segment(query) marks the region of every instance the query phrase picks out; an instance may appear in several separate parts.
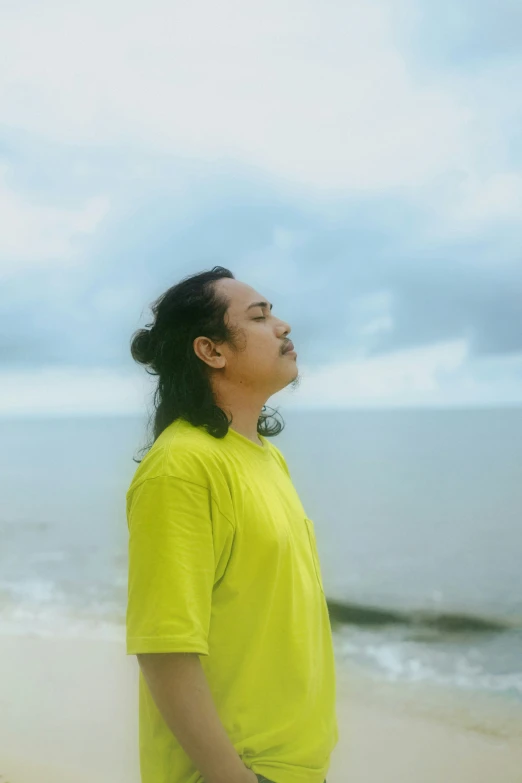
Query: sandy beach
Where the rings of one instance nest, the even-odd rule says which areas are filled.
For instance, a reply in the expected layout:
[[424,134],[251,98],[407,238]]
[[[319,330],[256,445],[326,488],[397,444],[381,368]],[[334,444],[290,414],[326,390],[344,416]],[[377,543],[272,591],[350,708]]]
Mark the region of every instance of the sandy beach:
[[[1,636],[0,651],[0,783],[140,783],[137,741],[137,662],[134,656],[126,657],[123,638],[114,640],[19,636]],[[465,705],[449,709],[447,701],[436,711],[433,697],[421,697],[418,690],[396,685],[377,687],[354,670],[338,672],[338,714],[340,738],[332,757],[327,783],[522,783],[522,710],[514,707],[512,715],[494,706],[477,718],[476,712],[467,714]]]

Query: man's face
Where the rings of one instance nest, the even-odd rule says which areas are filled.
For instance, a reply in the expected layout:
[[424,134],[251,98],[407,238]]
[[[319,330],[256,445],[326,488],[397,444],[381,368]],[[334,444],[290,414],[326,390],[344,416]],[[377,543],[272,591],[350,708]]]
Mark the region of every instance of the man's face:
[[[283,350],[289,341],[288,334],[291,330],[290,325],[276,316],[271,310],[269,300],[250,286],[235,279],[224,278],[215,282],[216,290],[225,295],[230,303],[225,317],[226,323],[238,331],[234,348],[226,344],[218,345],[217,349],[225,361],[220,371],[228,381],[256,391],[263,391],[268,397],[299,378],[295,353],[283,354]],[[259,302],[267,302],[266,306],[255,304]]]

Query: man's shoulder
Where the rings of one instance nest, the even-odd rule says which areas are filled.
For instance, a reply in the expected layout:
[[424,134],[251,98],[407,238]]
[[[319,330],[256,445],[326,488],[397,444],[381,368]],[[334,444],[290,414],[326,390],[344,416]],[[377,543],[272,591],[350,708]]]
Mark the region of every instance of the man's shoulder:
[[175,478],[198,484],[206,488],[210,488],[211,478],[220,468],[220,449],[213,444],[214,438],[201,428],[190,425],[183,421],[177,420],[173,424],[168,426],[159,436],[141,461],[135,473],[128,491],[128,494],[142,481],[163,476]]

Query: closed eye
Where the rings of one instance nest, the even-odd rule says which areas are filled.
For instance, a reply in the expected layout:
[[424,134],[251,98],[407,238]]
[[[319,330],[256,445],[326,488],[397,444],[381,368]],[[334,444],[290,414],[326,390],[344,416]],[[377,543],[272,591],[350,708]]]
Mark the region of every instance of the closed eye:
[[262,317],[257,317],[252,320],[265,320],[266,317],[264,316],[260,316]]

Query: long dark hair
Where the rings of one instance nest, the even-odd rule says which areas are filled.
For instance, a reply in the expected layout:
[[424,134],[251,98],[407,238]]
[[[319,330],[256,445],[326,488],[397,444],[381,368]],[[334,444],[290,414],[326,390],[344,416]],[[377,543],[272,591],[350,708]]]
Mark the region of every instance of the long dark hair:
[[[237,350],[238,331],[224,321],[230,303],[229,298],[215,289],[214,282],[222,278],[235,278],[231,271],[221,266],[214,266],[211,270],[185,277],[155,300],[150,306],[155,318],[153,322],[138,330],[132,335],[130,347],[132,357],[137,362],[144,365],[148,374],[159,376],[154,395],[154,409],[147,425],[152,428],[152,440],[140,451],[148,451],[164,429],[178,418],[183,418],[195,426],[203,425],[209,434],[217,438],[224,438],[232,421],[216,403],[210,381],[209,368],[194,352],[193,342],[196,337],[205,336],[217,343],[226,342]],[[279,434],[284,427],[284,420],[278,421],[273,414],[268,414],[266,404],[257,422],[257,432],[268,438]],[[268,419],[275,419],[273,424],[268,423]],[[142,462],[132,457],[135,462]]]

